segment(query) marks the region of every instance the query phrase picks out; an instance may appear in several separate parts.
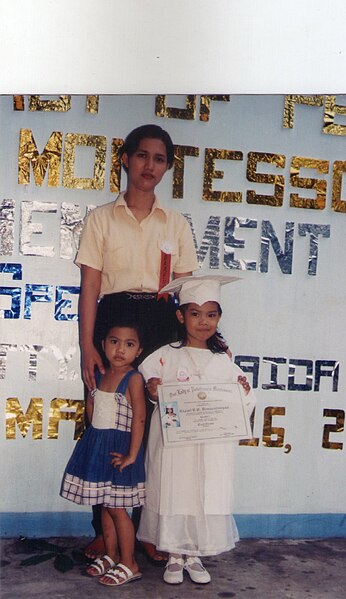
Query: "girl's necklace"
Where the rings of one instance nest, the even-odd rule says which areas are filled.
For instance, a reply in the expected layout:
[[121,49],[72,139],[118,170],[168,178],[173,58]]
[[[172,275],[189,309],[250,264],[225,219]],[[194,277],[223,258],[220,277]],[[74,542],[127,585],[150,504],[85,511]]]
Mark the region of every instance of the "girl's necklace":
[[[189,360],[193,368],[192,374],[198,377],[198,379],[201,379],[206,367],[210,360],[212,356],[210,354],[209,350],[205,350],[197,348],[188,348],[187,346],[184,346],[183,349]],[[192,349],[196,349],[198,352],[198,356],[200,359],[198,363],[193,356],[194,350]]]

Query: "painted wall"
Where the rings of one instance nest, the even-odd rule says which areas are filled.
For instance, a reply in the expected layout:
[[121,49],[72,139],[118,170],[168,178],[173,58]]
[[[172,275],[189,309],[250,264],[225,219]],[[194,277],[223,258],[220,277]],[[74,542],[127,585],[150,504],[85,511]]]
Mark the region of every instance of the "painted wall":
[[0,93],[11,94],[19,90],[23,93],[57,94],[62,93],[142,94],[169,93],[277,93],[345,93],[346,42],[344,32],[346,12],[344,0],[333,0],[332,4],[319,0],[265,0],[260,2],[232,0],[144,0],[97,0],[51,0],[47,2],[36,0],[21,4],[20,11],[12,0],[1,0],[2,34],[0,40],[0,49],[4,67],[0,81]]
[[346,206],[343,174],[346,170],[345,141],[345,96],[178,96],[122,95],[93,97],[1,96],[0,101],[1,128],[0,169],[2,188],[0,203],[1,258],[0,319],[0,419],[1,481],[1,535],[90,533],[90,510],[78,508],[58,497],[61,477],[82,425],[83,390],[80,378],[77,313],[79,271],[73,261],[84,216],[89,209],[115,199],[118,186],[124,188],[126,181],[117,161],[117,148],[127,133],[137,125],[152,121],[168,129],[181,157],[157,190],[164,204],[187,215],[195,236],[201,269],[215,273],[240,273],[244,281],[224,288],[222,328],[238,364],[248,372],[258,398],[253,441],[238,447],[236,474],[236,510],[242,536],[338,536],[346,534],[342,516],[346,500],[344,432],[345,400],[345,233]]

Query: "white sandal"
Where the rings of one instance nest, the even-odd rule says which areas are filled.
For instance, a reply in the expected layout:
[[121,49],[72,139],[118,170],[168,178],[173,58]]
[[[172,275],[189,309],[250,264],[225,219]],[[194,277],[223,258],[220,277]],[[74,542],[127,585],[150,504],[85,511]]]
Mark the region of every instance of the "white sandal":
[[142,578],[142,572],[133,573],[128,567],[121,563],[118,563],[115,567],[111,567],[107,572],[105,572],[104,578],[109,578],[112,582],[107,582],[101,578],[99,580],[100,583],[106,586],[119,586]]
[[[107,555],[105,555],[100,558],[98,558],[95,560],[88,566],[86,571],[89,576],[93,577],[97,577],[101,576],[106,573],[109,569],[115,566],[115,562]],[[93,568],[97,572],[93,574],[89,572],[88,572],[89,568]],[[108,562],[108,566],[103,562]]]

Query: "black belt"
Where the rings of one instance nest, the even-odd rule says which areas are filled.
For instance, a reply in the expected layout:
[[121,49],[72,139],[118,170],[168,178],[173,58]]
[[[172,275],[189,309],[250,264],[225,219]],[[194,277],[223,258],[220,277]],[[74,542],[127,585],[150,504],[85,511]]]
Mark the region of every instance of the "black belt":
[[157,293],[144,293],[128,292],[124,292],[124,293],[128,299],[135,300],[152,300],[157,299]]
[[[116,299],[116,297],[122,298],[128,300],[148,301],[147,300],[151,301],[158,300],[158,293],[142,292],[137,292],[123,291],[105,295],[100,299],[99,303],[103,302],[108,304],[112,302],[112,298]],[[169,299],[172,300],[171,296]]]

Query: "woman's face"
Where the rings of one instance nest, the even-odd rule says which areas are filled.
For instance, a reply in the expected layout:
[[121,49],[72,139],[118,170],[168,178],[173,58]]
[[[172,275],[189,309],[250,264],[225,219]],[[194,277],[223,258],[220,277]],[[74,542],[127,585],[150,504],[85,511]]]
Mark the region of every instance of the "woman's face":
[[140,142],[136,151],[129,157],[125,152],[123,155],[123,161],[128,170],[128,187],[132,186],[141,191],[152,192],[161,180],[168,168],[166,146],[160,139],[144,138]]

